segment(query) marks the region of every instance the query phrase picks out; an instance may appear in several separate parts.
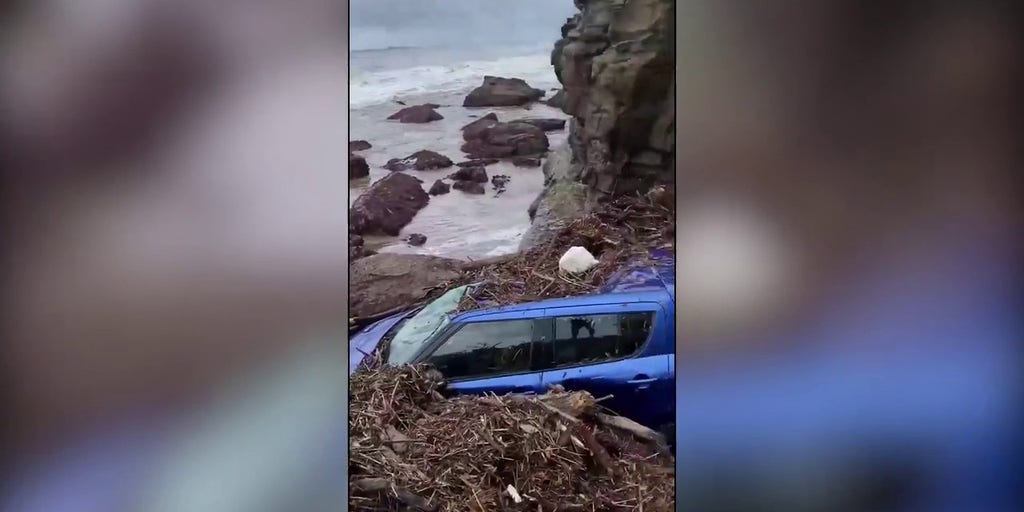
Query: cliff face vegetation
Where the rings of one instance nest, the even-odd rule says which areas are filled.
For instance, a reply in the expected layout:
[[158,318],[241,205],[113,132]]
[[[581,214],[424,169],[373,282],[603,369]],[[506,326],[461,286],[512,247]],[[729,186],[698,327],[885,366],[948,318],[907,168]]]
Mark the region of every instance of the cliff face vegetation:
[[579,167],[579,180],[584,183],[591,198],[608,197],[647,191],[653,184],[674,182],[675,90],[675,0],[575,0],[580,12],[566,21],[562,28],[562,38],[556,42],[551,59],[557,76],[565,88],[565,111],[572,116],[569,141],[574,163]]

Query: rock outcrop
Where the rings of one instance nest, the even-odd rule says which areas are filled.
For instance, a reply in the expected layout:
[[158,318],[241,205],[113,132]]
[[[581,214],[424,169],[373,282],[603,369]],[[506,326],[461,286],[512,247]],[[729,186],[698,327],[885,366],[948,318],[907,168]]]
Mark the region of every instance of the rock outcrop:
[[562,26],[562,38],[555,43],[550,59],[563,89],[548,101],[571,116],[567,145],[553,149],[544,163],[545,187],[528,210],[532,223],[520,242],[520,250],[525,250],[551,237],[597,201],[615,196],[645,192],[662,183],[674,190],[675,86],[675,2],[671,0],[576,0],[575,4],[580,11]]
[[427,170],[448,168],[453,165],[452,161],[447,157],[436,152],[428,150],[422,150],[400,159],[397,158],[389,160],[383,167],[392,171],[402,171],[412,169],[420,171]]
[[362,178],[369,175],[369,165],[363,157],[350,152],[349,157],[348,174],[349,180]]
[[556,42],[551,60],[565,93],[564,111],[572,116],[569,141],[574,158],[581,166],[581,176],[590,196],[611,196],[646,191],[656,183],[674,181],[674,174],[675,2],[671,0],[592,0],[575,2],[581,13],[568,19],[562,28],[562,39]]
[[362,318],[377,315],[411,305],[421,300],[438,284],[458,279],[461,275],[462,262],[452,259],[421,255],[380,253],[364,257],[350,262],[349,273],[349,317]]
[[434,110],[438,106],[435,104],[424,104],[404,108],[388,117],[389,120],[397,120],[401,123],[424,123],[444,119],[443,116]]
[[349,212],[349,232],[356,235],[377,234],[397,236],[402,228],[410,222],[417,212],[429,203],[429,196],[423,189],[419,179],[403,173],[392,173],[373,184],[353,202]]
[[[549,141],[543,130],[531,124],[514,122],[510,123],[499,122],[475,132],[476,137],[468,140],[460,149],[471,158],[502,158],[516,156],[536,156],[546,153],[549,147]],[[466,131],[463,138],[467,137]]]
[[468,94],[462,106],[469,107],[502,106],[521,106],[542,98],[546,92],[532,87],[520,78],[507,78],[491,76],[485,76],[482,85],[476,88]]

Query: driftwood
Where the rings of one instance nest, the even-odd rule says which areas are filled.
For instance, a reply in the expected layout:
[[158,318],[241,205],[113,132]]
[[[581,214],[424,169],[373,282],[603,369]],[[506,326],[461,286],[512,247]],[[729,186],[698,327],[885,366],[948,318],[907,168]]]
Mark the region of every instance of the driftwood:
[[403,488],[396,486],[391,482],[383,478],[365,478],[363,479],[353,480],[350,485],[351,490],[355,493],[363,494],[382,493],[389,493],[406,505],[412,507],[416,510],[427,512],[433,512],[438,510],[438,506],[430,503],[430,501]]
[[616,469],[611,457],[607,451],[596,439],[593,433],[585,426],[581,425],[576,428],[578,434],[587,448],[591,453],[596,464],[609,475],[616,476]]
[[499,395],[442,397],[437,393],[446,383],[427,365],[388,367],[371,356],[370,365],[353,373],[350,383],[349,450],[351,487],[349,509],[358,512],[393,510],[434,510],[441,512],[520,510],[561,511],[603,510],[609,512],[666,511],[673,510],[674,482],[674,458],[661,455],[649,444],[624,429],[608,427],[596,419],[597,401],[588,392],[554,389],[542,395]]

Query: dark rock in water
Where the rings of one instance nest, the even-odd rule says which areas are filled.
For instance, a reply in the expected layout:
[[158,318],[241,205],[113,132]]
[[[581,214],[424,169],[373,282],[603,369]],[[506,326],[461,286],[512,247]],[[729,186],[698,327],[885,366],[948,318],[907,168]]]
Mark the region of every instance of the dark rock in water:
[[465,125],[461,128],[464,140],[468,141],[480,138],[484,130],[493,126],[499,122],[496,114],[492,112],[480,118]]
[[349,166],[348,168],[349,180],[362,178],[369,175],[369,167],[366,161],[363,157],[350,152],[349,157]]
[[505,185],[510,181],[510,177],[506,175],[495,175],[491,178],[491,182],[495,189],[499,189],[504,188]]
[[428,195],[440,195],[449,193],[451,188],[448,184],[439,179],[433,183],[433,184],[428,191]]
[[425,103],[424,105],[435,109],[438,108],[442,107],[441,106],[440,104],[430,103]]
[[472,159],[454,164],[459,167],[465,167],[482,166],[491,165],[499,162],[500,160],[496,158],[481,158],[477,159]]
[[523,80],[518,78],[507,78],[491,76],[485,76],[482,85],[470,92],[464,100],[463,106],[468,107],[499,106],[521,106],[544,97],[545,91],[531,87]]
[[424,245],[428,238],[425,235],[417,233],[413,233],[407,236],[406,242],[412,246],[420,246]]
[[565,127],[566,121],[565,119],[545,118],[526,118],[522,119],[513,121],[513,122],[530,124],[539,128],[546,132],[549,131],[563,130]]
[[373,184],[354,201],[349,211],[349,232],[359,235],[372,234],[398,235],[400,230],[411,221],[415,214],[429,202],[429,195],[422,189],[421,181],[414,177],[403,173],[392,173]]
[[363,318],[395,310],[404,306],[409,306],[423,299],[427,293],[439,284],[457,279],[462,275],[461,270],[464,263],[458,260],[422,255],[383,253],[365,257],[349,263],[349,316],[357,318]]
[[364,241],[362,236],[353,233],[349,233],[348,253],[350,262],[365,255],[364,250]]
[[510,123],[499,123],[480,130],[478,137],[468,141],[460,148],[471,158],[500,158],[514,156],[523,156],[544,154],[549,149],[549,141],[543,130],[531,124],[514,122]]
[[442,115],[433,110],[438,107],[433,104],[424,104],[404,108],[388,117],[389,120],[397,120],[401,123],[424,123],[444,119]]
[[453,182],[452,188],[471,194],[481,195],[485,193],[484,186],[479,182],[464,180],[463,180]]
[[460,168],[448,177],[454,180],[469,181],[481,183],[487,182],[488,178],[486,171],[484,167],[463,167],[465,168]]
[[403,101],[399,100],[395,100],[395,103],[405,106],[407,104]]
[[564,109],[566,102],[566,94],[564,90],[560,89],[552,97],[544,101],[544,103],[552,107],[560,109]]
[[513,165],[517,167],[538,167],[542,164],[540,158],[534,157],[517,157],[512,160]]
[[356,151],[360,151],[372,148],[372,145],[368,142],[364,140],[349,141],[349,152]]
[[512,156],[515,147],[490,145],[479,139],[476,139],[463,144],[460,149],[473,159],[480,159],[485,158],[494,159]]
[[423,170],[440,169],[450,167],[454,164],[449,158],[433,151],[426,150],[422,150],[401,159],[390,159],[383,167],[392,171],[402,171],[410,169]]

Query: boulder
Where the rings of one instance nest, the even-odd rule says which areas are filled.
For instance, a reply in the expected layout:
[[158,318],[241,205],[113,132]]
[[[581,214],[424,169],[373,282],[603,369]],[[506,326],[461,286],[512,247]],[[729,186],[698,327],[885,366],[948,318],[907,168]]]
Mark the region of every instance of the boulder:
[[350,262],[349,271],[349,317],[365,318],[410,306],[424,299],[433,288],[439,285],[460,278],[463,263],[457,260],[423,255],[382,253],[369,256]]
[[566,120],[564,119],[548,118],[523,118],[512,122],[530,124],[539,128],[546,132],[549,131],[563,130],[565,128]]
[[412,169],[420,171],[424,170],[439,169],[450,167],[454,164],[449,158],[433,151],[427,150],[422,150],[401,159],[390,159],[383,167],[392,171],[402,171]]
[[521,106],[544,97],[545,91],[531,87],[524,80],[517,78],[507,78],[491,76],[485,76],[482,84],[467,95],[463,103],[464,107],[505,106]]
[[372,145],[368,142],[364,140],[349,141],[349,151],[351,152],[356,151],[360,151],[372,148]]
[[359,235],[372,234],[398,235],[400,230],[411,221],[415,214],[429,202],[429,196],[423,189],[419,179],[403,173],[391,173],[373,184],[354,201],[349,211],[349,232]]
[[420,246],[424,245],[428,238],[425,235],[417,233],[413,233],[408,235],[406,239],[407,244],[413,246]]
[[348,247],[349,261],[353,261],[365,255],[364,248],[364,240],[362,236],[353,233],[349,233]]
[[350,152],[349,157],[349,164],[348,168],[349,180],[362,178],[369,175],[369,167],[366,161],[363,157]]
[[512,160],[513,165],[517,167],[539,167],[541,164],[541,159],[536,157],[517,157]]
[[481,195],[485,193],[484,186],[478,182],[466,180],[462,180],[453,182],[452,188],[471,194]]
[[477,159],[472,159],[460,162],[455,164],[456,166],[461,167],[484,166],[491,165],[499,162],[500,160],[496,158],[479,158]]
[[544,101],[545,104],[552,107],[565,110],[564,109],[566,102],[566,94],[564,90],[560,89],[550,98]]
[[463,167],[465,168],[460,168],[454,173],[449,176],[449,178],[459,181],[470,181],[480,183],[484,183],[488,181],[488,176],[484,167]]
[[424,104],[404,108],[388,117],[389,120],[397,120],[401,123],[424,123],[444,119],[443,116],[434,110],[438,106],[434,104]]
[[548,150],[549,142],[547,137],[543,130],[531,124],[518,122],[506,123],[499,122],[480,131],[478,137],[468,141],[460,148],[471,158],[501,158],[515,156],[534,156],[542,154]]
[[439,179],[433,183],[433,184],[428,191],[428,195],[438,195],[450,193],[451,186]]
[[499,122],[496,114],[492,112],[480,118],[465,125],[461,128],[464,140],[468,141],[480,138],[481,135],[484,130],[493,126]]

